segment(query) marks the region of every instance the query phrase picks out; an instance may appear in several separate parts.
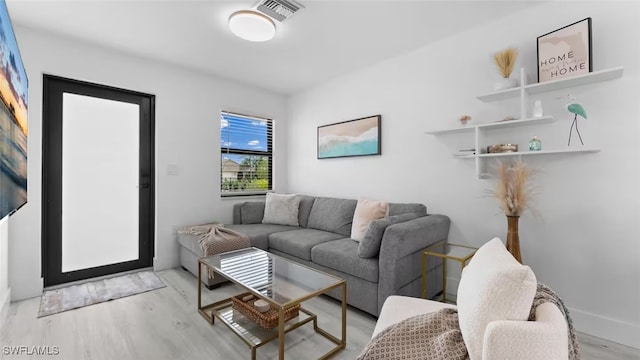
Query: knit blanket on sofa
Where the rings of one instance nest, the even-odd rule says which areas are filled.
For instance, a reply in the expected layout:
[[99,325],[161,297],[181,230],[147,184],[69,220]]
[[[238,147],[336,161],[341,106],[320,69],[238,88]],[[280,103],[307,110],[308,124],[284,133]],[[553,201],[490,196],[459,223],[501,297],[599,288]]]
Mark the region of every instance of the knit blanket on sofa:
[[[225,252],[247,248],[251,246],[250,241],[248,236],[244,234],[225,227],[223,224],[215,223],[207,224],[188,227],[178,230],[178,234],[189,234],[199,236],[199,243],[205,257]],[[214,271],[208,271],[209,279],[213,279],[214,275]]]
[[[436,311],[411,317],[388,327],[376,335],[359,355],[358,360],[390,360],[394,359],[411,360],[468,360],[469,356],[460,331],[457,310],[450,307]],[[567,321],[568,326],[569,354],[569,360],[581,360],[576,336],[572,321],[567,310],[562,301],[553,291],[544,284],[538,283],[537,290],[530,313],[529,320],[534,322],[536,307],[543,303],[550,302],[557,305]]]

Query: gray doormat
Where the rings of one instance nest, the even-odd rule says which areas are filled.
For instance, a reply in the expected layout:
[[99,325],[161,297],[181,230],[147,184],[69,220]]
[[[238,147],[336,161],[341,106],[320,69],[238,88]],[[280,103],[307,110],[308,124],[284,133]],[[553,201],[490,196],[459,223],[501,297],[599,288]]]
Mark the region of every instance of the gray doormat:
[[45,291],[42,295],[38,317],[42,317],[86,306],[162,288],[166,286],[158,276],[153,271],[144,271],[125,275],[67,287],[58,289]]

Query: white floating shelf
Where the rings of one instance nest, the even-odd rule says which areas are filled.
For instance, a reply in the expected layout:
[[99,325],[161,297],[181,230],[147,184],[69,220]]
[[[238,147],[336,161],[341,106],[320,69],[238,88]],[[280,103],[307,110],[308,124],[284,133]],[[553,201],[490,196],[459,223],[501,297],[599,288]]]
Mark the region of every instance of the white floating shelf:
[[601,149],[593,148],[573,148],[569,149],[551,150],[535,151],[517,152],[495,153],[491,153],[473,154],[462,156],[452,156],[456,159],[470,159],[479,158],[502,157],[517,156],[540,155],[550,155],[554,154],[575,153],[586,153],[599,152]]
[[548,155],[552,154],[575,153],[584,153],[599,152],[601,149],[593,148],[571,148],[569,149],[552,150],[532,151],[522,152],[500,153],[486,153],[477,155],[473,155],[481,158],[490,157],[520,156],[535,155]]
[[512,98],[519,96],[520,92],[520,86],[512,88],[503,90],[483,95],[477,96],[477,99],[483,102],[488,102],[502,100]]
[[[487,123],[481,123],[453,128],[430,131],[425,133],[435,135],[461,133],[474,134],[474,148],[481,152],[483,147],[479,145],[487,142],[485,137],[491,134],[492,130],[513,127],[545,124],[554,121],[553,117],[547,116],[536,118],[527,118],[529,95],[555,91],[615,79],[622,77],[624,69],[619,67],[592,72],[568,78],[527,85],[527,76],[524,68],[520,68],[520,85],[516,87],[478,96],[478,100],[485,102],[518,98],[520,107],[520,119]],[[587,153],[595,153],[601,150],[597,148],[578,146],[553,150],[531,151],[525,146],[525,151],[509,153],[485,153],[471,154],[463,153],[457,156],[458,152],[451,155],[456,159],[474,159],[476,175],[480,178],[487,178],[488,174],[484,170],[491,158],[517,157],[539,155],[555,155]]]
[[623,71],[623,67],[617,67],[615,68],[598,71],[565,79],[555,80],[546,82],[527,85],[525,87],[525,91],[530,94],[535,94],[572,87],[584,85],[592,83],[610,80],[622,77]]
[[434,135],[441,134],[460,133],[467,132],[473,132],[475,128],[475,126],[468,126],[456,128],[443,129],[430,131],[425,132],[425,134],[430,134]]
[[[609,69],[591,72],[587,74],[556,80],[541,83],[537,83],[524,86],[524,91],[529,94],[535,94],[588,84],[598,82],[610,80],[622,77],[624,69],[623,66]],[[499,91],[479,96],[477,96],[477,99],[484,102],[488,102],[507,99],[516,97],[520,95],[520,91],[523,87],[520,86]]]
[[553,121],[553,116],[544,116],[542,117],[532,118],[512,120],[481,124],[475,125],[479,128],[496,128],[516,126],[523,125],[535,125],[541,123],[548,123]]
[[532,118],[503,121],[494,122],[490,123],[485,123],[456,128],[444,129],[424,132],[427,134],[435,135],[452,133],[473,132],[475,128],[496,128],[516,126],[523,125],[532,125],[551,122],[553,121],[553,117],[549,116],[543,116],[545,117]]

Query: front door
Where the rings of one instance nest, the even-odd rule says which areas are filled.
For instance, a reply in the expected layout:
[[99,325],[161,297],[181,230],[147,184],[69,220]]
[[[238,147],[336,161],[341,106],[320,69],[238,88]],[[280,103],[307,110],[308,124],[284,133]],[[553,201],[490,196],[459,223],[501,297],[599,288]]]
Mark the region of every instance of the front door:
[[48,286],[152,266],[154,235],[154,96],[137,92],[52,76],[44,75],[43,133],[42,244],[44,285]]

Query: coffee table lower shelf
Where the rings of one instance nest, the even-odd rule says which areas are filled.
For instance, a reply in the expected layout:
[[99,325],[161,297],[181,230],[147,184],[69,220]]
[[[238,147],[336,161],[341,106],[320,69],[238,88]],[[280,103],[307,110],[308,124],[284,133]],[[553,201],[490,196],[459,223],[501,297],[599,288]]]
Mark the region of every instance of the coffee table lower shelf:
[[[256,350],[263,345],[278,338],[280,333],[278,327],[271,329],[265,329],[260,326],[241,313],[232,308],[232,300],[229,298],[204,306],[199,309],[199,313],[211,324],[215,324],[216,318],[222,322],[250,347],[252,360],[256,360]],[[301,307],[298,316],[293,318],[285,323],[284,332],[285,334],[310,322],[313,322],[314,331],[337,345],[330,351],[318,359],[327,359],[345,347],[344,342],[319,327],[317,323],[317,315]]]

